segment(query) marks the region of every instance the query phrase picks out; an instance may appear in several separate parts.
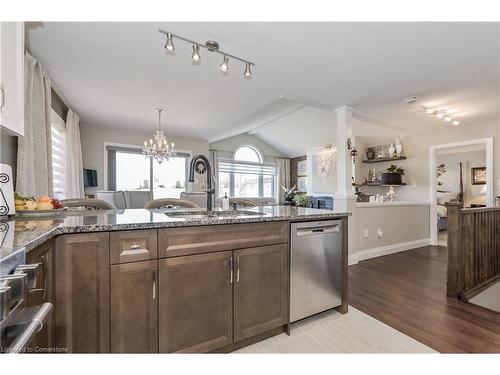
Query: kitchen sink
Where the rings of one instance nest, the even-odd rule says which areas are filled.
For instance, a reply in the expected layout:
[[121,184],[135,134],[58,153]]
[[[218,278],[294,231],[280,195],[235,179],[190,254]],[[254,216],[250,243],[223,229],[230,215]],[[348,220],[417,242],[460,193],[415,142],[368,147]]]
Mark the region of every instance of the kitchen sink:
[[247,211],[238,210],[238,211],[231,210],[229,211],[187,211],[169,212],[165,212],[165,215],[175,218],[182,218],[188,220],[218,219],[243,217],[256,216],[263,216],[264,214],[259,212]]

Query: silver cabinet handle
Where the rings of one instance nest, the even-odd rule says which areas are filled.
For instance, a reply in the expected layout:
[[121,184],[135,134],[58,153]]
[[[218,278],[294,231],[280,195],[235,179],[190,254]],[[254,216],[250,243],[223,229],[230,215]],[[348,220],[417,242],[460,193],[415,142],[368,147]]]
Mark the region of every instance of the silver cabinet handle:
[[156,299],[156,285],[157,271],[155,267],[152,271],[152,298],[153,300]]
[[239,257],[237,257],[236,260],[236,268],[237,266],[236,273],[236,283],[239,283],[240,279],[240,272]]
[[4,112],[5,108],[5,92],[3,82],[0,82],[0,113]]
[[42,329],[44,324],[48,317],[53,307],[52,303],[45,303],[40,306],[29,323],[27,325],[25,329],[18,335],[16,339],[12,344],[9,349],[9,353],[18,353],[22,352],[30,343],[33,337]]
[[230,269],[230,282],[232,285],[233,281],[233,258],[231,257],[229,261]]
[[140,246],[138,244],[134,244],[130,246],[130,249],[138,249]]

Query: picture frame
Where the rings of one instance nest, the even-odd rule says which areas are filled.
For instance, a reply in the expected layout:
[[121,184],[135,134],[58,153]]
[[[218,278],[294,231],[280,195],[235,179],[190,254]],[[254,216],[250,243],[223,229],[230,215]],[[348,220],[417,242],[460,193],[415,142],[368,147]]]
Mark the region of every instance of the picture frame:
[[297,178],[297,191],[300,192],[307,192],[307,177],[305,176],[300,176],[298,177]]
[[297,162],[297,175],[300,176],[305,176],[307,173],[307,160],[301,160]]
[[471,169],[471,184],[474,185],[485,185],[486,183],[486,167],[474,167],[472,168]]

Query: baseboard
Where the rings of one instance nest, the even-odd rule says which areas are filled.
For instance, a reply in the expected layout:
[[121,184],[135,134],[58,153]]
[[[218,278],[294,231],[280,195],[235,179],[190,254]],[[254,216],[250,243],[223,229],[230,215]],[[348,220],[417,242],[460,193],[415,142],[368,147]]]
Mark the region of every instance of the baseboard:
[[429,246],[431,243],[430,237],[426,239],[423,239],[394,244],[381,247],[364,250],[362,250],[354,254],[349,256],[348,264],[351,265],[356,264],[361,261],[377,257],[391,254],[425,246]]

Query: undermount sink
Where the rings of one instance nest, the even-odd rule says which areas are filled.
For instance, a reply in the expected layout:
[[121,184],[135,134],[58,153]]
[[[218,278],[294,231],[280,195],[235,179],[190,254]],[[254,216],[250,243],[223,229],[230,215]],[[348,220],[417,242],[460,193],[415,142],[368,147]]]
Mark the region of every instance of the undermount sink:
[[169,212],[165,212],[165,215],[175,218],[181,218],[189,220],[215,219],[220,218],[232,218],[239,217],[258,216],[262,216],[264,213],[249,211],[236,211],[232,210],[230,211],[191,211]]

